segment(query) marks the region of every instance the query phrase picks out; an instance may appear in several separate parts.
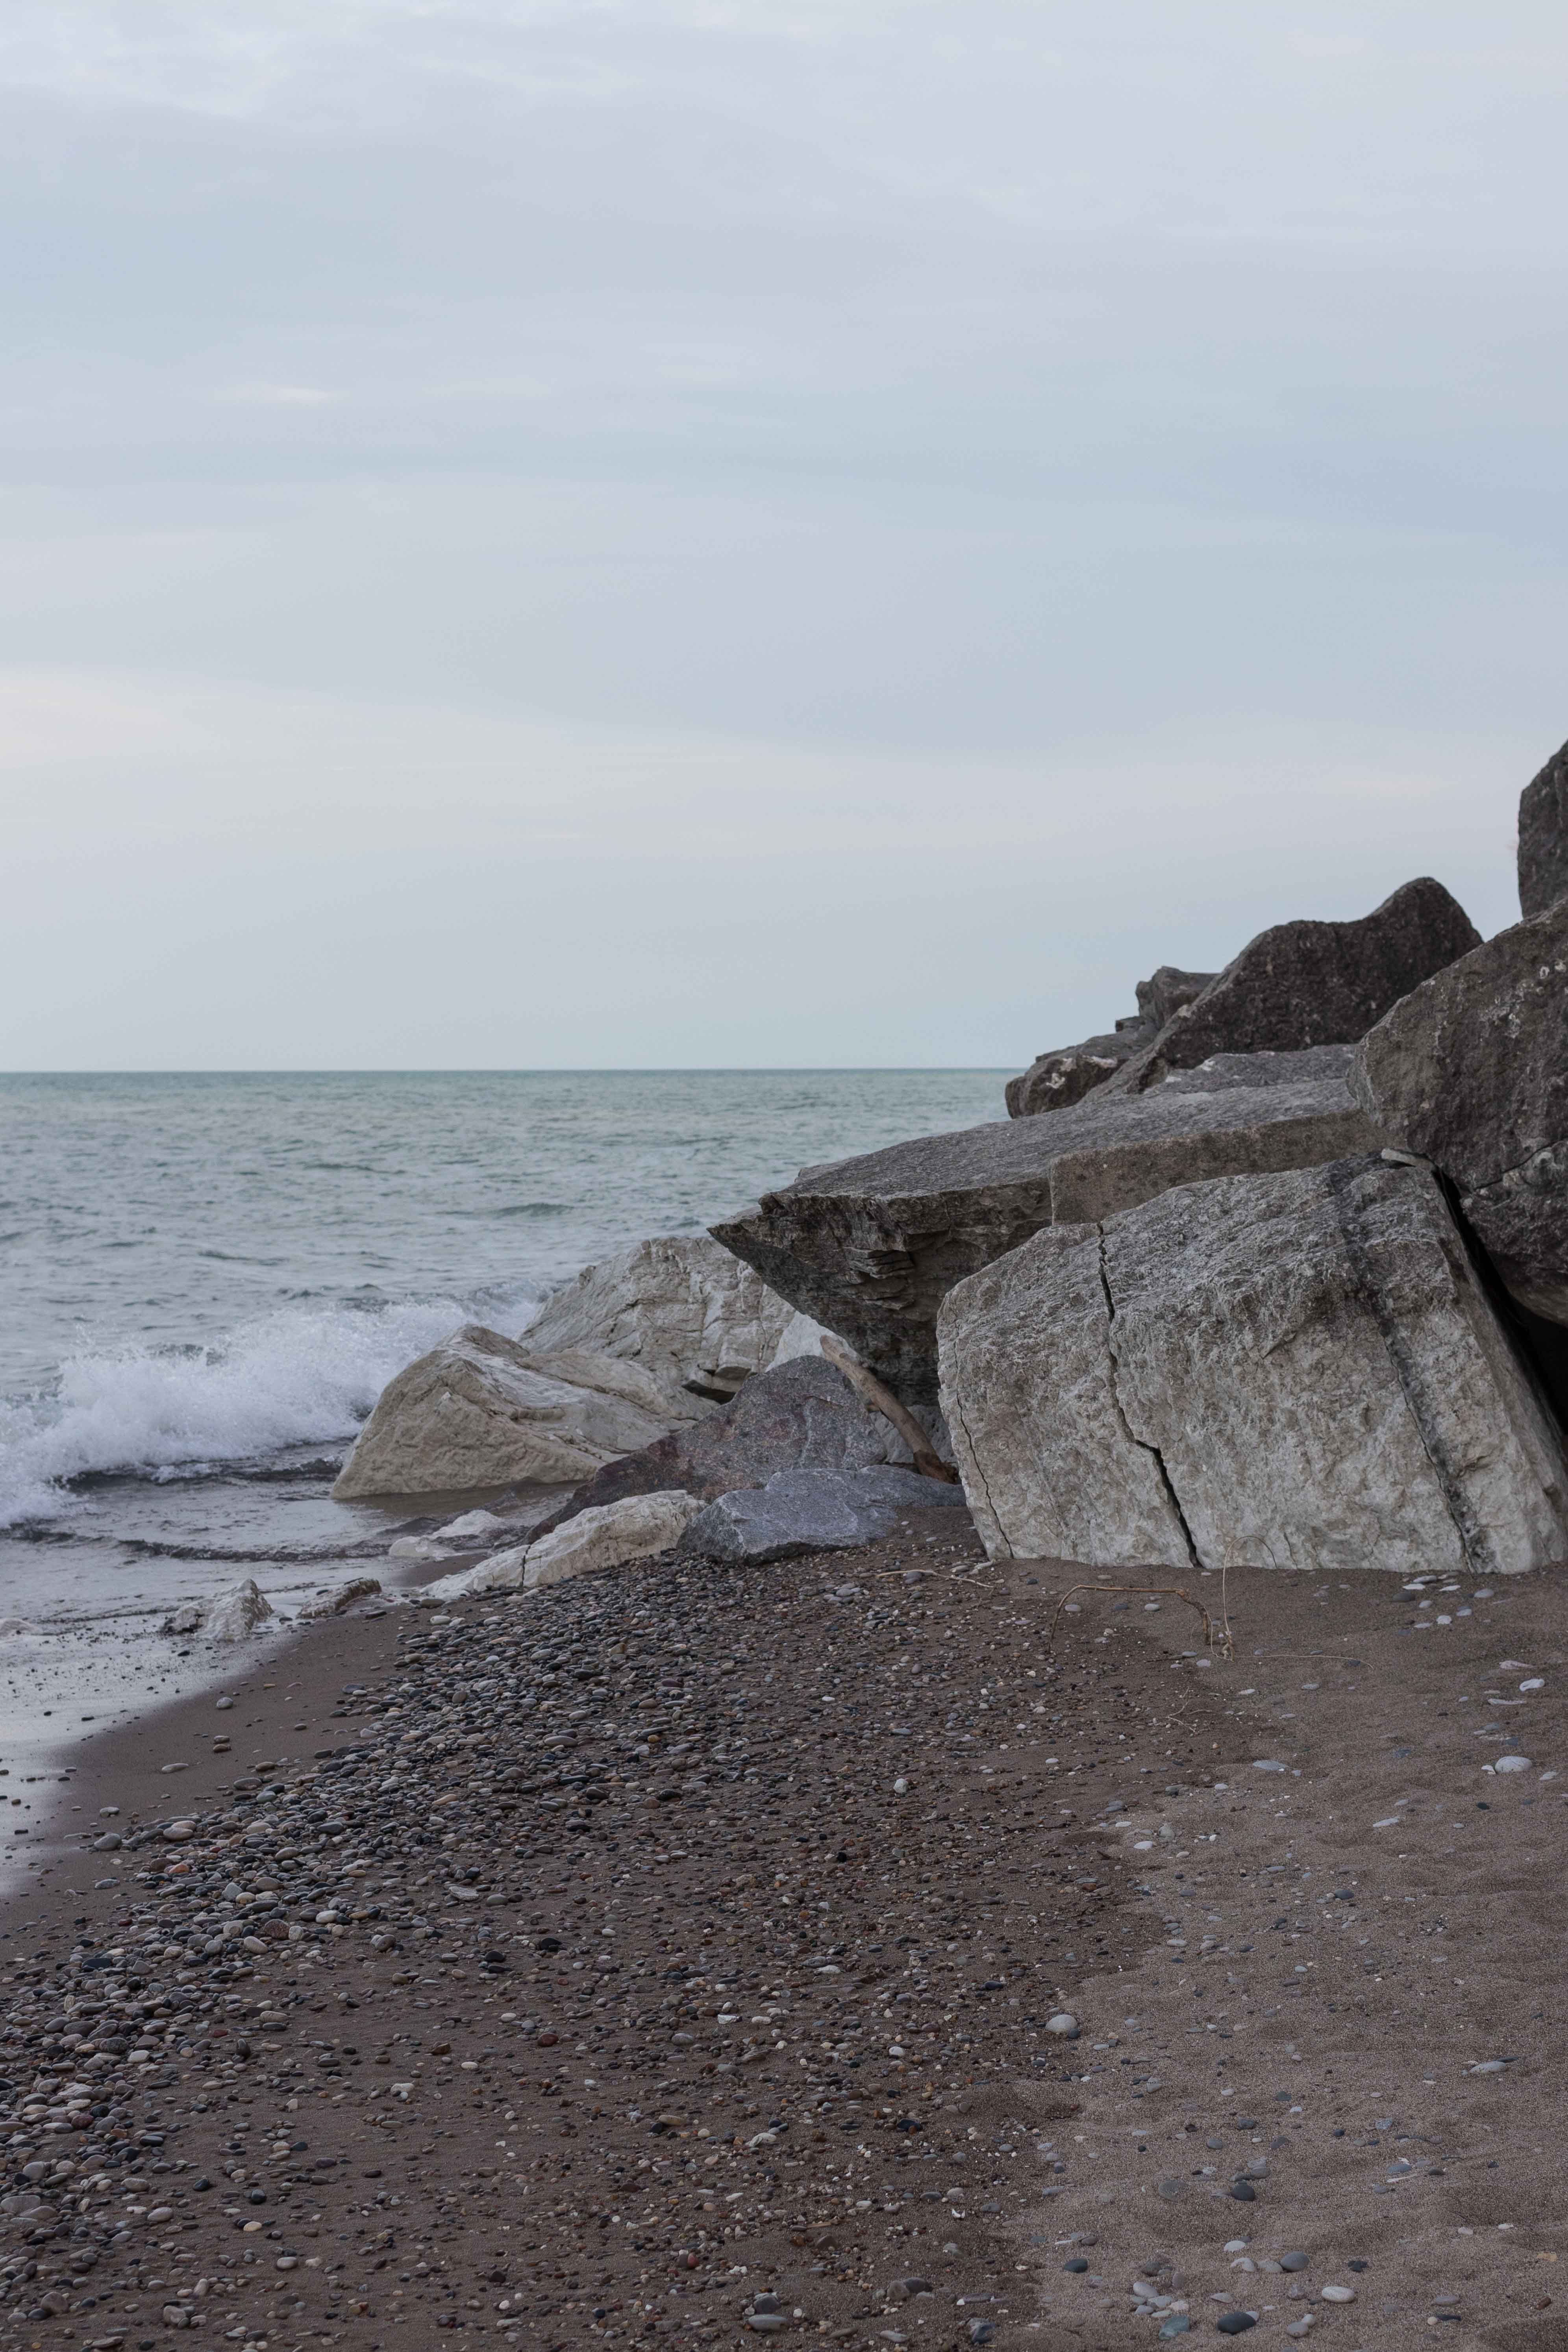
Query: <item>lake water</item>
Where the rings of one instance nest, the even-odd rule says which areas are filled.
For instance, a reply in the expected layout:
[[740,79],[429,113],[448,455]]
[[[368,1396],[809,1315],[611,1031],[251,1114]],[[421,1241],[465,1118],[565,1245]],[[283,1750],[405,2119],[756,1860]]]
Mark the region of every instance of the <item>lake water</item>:
[[[465,1319],[520,1334],[546,1294],[586,1264],[654,1233],[690,1233],[805,1165],[1005,1116],[1002,1073],[983,1071],[0,1076],[0,1628],[19,1618],[37,1631],[0,1633],[0,1707],[8,1697],[14,1736],[43,1708],[97,1720],[174,1690],[187,1669],[155,1628],[173,1602],[253,1576],[281,1606],[384,1553],[395,1514],[329,1501],[328,1487],[353,1435],[387,1379]],[[97,1697],[82,1704],[82,1643],[89,1643]]]

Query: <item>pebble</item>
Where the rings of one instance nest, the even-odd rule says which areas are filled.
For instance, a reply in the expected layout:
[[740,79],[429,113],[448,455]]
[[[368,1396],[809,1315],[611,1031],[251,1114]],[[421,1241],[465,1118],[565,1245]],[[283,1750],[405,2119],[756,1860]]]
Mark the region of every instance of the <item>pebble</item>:
[[1308,2267],[1310,2258],[1305,2252],[1292,2251],[1280,2257],[1280,2270],[1289,2273],[1299,2272]]
[[1329,2284],[1321,2291],[1321,2299],[1332,2304],[1348,2304],[1356,2300],[1356,2289],[1341,2284]]
[[1519,1753],[1497,1758],[1494,1768],[1496,1772],[1501,1774],[1513,1774],[1522,1772],[1531,1769],[1531,1759]]
[[1287,1768],[1283,1762],[1276,1759],[1253,1759],[1253,1769],[1268,1772],[1284,1772]]
[[1257,2193],[1250,2181],[1244,2179],[1233,2182],[1228,2193],[1232,2199],[1240,2201],[1255,2201]]
[[1079,2038],[1080,2032],[1079,2021],[1072,2014],[1062,2011],[1050,2016],[1047,2021],[1047,2029],[1050,2033],[1071,2040]]
[[1237,2310],[1226,2313],[1216,2323],[1216,2333],[1227,2336],[1236,2336],[1248,2331],[1258,2324],[1257,2316],[1249,2312]]

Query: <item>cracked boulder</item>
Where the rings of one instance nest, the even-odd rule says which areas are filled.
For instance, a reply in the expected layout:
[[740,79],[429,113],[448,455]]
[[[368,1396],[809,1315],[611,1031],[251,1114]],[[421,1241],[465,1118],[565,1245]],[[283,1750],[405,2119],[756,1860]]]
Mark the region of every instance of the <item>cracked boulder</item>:
[[1403,885],[1367,917],[1349,921],[1297,920],[1271,927],[1257,936],[1194,1000],[1175,1010],[1163,1029],[1107,1083],[1111,1092],[1141,1092],[1158,1086],[1172,1071],[1191,1070],[1212,1055],[1289,1051],[1359,1041],[1400,998],[1479,944],[1479,935],[1449,891],[1429,877]]
[[902,1400],[917,1407],[935,1401],[936,1316],[949,1288],[1050,1223],[1101,1218],[1172,1187],[1224,1174],[1297,1168],[1372,1148],[1384,1139],[1350,1097],[1342,1067],[1280,1072],[1291,1055],[1270,1055],[1259,1084],[1239,1078],[1237,1056],[1210,1090],[1196,1074],[1144,1096],[1113,1097],[1105,1088],[1047,1118],[1024,1118],[913,1140],[849,1160],[804,1171],[795,1182],[713,1229],[716,1237],[804,1312],[840,1336]]
[[1521,914],[1527,919],[1543,912],[1568,894],[1568,744],[1557,751],[1521,794],[1519,814],[1517,867]]
[[1442,1168],[1456,1188],[1462,1211],[1509,1291],[1523,1307],[1554,1324],[1568,1324],[1568,898],[1501,933],[1407,996],[1363,1041],[1352,1079],[1355,1095],[1393,1137]]
[[725,1493],[700,1511],[687,1527],[679,1547],[683,1553],[717,1561],[761,1565],[817,1550],[855,1548],[876,1541],[893,1530],[899,1511],[917,1507],[963,1508],[962,1490],[910,1470],[887,1465],[849,1473],[823,1469],[796,1469],[776,1473],[763,1486]]
[[530,1351],[577,1349],[638,1364],[658,1384],[727,1402],[750,1375],[773,1362],[795,1314],[790,1305],[769,1289],[756,1273],[705,1234],[653,1238],[586,1269],[548,1300],[523,1339]]
[[1280,1567],[1315,1573],[1371,1565],[1401,1573],[1510,1574],[1568,1560],[1568,1474],[1556,1429],[1500,1324],[1439,1186],[1428,1171],[1368,1155],[1278,1175],[1230,1178],[1173,1190],[1103,1222],[1050,1229],[954,1287],[939,1321],[942,1401],[973,1519],[992,1556],[1059,1558],[1095,1567]]
[[468,1325],[403,1370],[385,1387],[331,1491],[336,1500],[482,1490],[517,1483],[569,1484],[710,1410],[689,1395],[662,1386],[635,1363],[568,1348],[542,1353],[479,1325]]

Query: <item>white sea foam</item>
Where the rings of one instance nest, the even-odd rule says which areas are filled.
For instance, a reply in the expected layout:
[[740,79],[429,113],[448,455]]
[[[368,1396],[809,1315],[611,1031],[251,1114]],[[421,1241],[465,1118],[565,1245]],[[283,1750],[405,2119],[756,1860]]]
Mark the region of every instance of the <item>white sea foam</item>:
[[[388,1380],[471,1316],[460,1300],[437,1298],[360,1312],[342,1307],[280,1310],[235,1331],[222,1345],[185,1352],[133,1348],[78,1353],[64,1363],[53,1395],[0,1404],[0,1527],[58,1513],[69,1506],[64,1485],[90,1472],[166,1471],[192,1464],[254,1462],[302,1444],[340,1444],[353,1435]],[[522,1299],[507,1314],[488,1304],[484,1319],[510,1333],[522,1328],[536,1307]]]

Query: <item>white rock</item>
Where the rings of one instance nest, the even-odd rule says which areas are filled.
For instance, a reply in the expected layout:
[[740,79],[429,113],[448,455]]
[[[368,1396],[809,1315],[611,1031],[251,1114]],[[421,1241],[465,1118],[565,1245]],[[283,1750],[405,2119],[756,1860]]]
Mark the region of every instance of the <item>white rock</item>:
[[563,1485],[581,1481],[606,1464],[697,1418],[703,1410],[693,1398],[660,1385],[636,1363],[571,1349],[542,1353],[471,1324],[397,1375],[384,1391],[331,1492],[338,1500],[385,1494],[419,1495],[527,1483]]
[[489,1541],[510,1531],[511,1522],[480,1507],[464,1514],[435,1531],[428,1540],[436,1544],[456,1548],[471,1548]]
[[441,1607],[452,1601],[492,1591],[517,1591],[522,1589],[525,1565],[529,1552],[528,1545],[520,1545],[492,1555],[471,1567],[436,1580],[410,1597],[420,1607]]
[[247,1579],[207,1605],[203,1629],[209,1639],[222,1643],[233,1643],[245,1638],[274,1615],[274,1610],[253,1579]]
[[1179,1185],[1097,1224],[1051,1226],[949,1291],[938,1319],[943,1407],[975,1523],[992,1556],[1068,1559],[1097,1568],[1133,1560],[1185,1570],[1191,1540],[1202,1566],[1256,1564],[1331,1573],[1371,1560],[1406,1578],[1418,1569],[1521,1572],[1568,1558],[1568,1462],[1489,1304],[1434,1177],[1368,1156],[1292,1171]]
[[1071,2039],[1079,2036],[1080,2030],[1079,2020],[1072,2013],[1063,2011],[1053,2014],[1047,2021],[1047,2030],[1053,2034]]
[[821,1339],[826,1335],[826,1328],[802,1312],[795,1311],[788,1323],[770,1360],[768,1369],[801,1358],[820,1356]]
[[[548,1300],[524,1338],[529,1349],[574,1348],[637,1363],[660,1384],[673,1389],[690,1387],[717,1402],[728,1399],[752,1371],[784,1360],[777,1352],[795,1313],[753,1270],[706,1234],[654,1238],[584,1271],[573,1284]],[[814,1346],[792,1345],[795,1354],[816,1353]]]
[[440,1561],[452,1557],[451,1549],[443,1542],[431,1536],[405,1536],[395,1539],[389,1547],[388,1560],[425,1564]]
[[1348,2304],[1356,2300],[1356,2290],[1342,2284],[1330,2284],[1321,2290],[1321,2298],[1327,2302],[1337,2304]]
[[316,1621],[342,1614],[357,1602],[380,1594],[383,1589],[379,1580],[369,1576],[350,1578],[337,1586],[325,1589],[300,1609],[299,1615],[301,1620]]
[[667,1490],[631,1497],[582,1512],[530,1547],[523,1580],[525,1589],[531,1591],[576,1575],[616,1568],[673,1548],[702,1507],[699,1500],[682,1490]]
[[1522,1755],[1511,1754],[1499,1758],[1495,1760],[1494,1770],[1500,1774],[1515,1774],[1531,1769],[1531,1759]]

